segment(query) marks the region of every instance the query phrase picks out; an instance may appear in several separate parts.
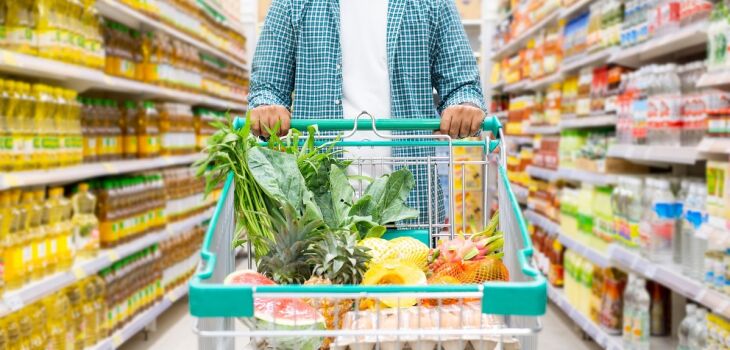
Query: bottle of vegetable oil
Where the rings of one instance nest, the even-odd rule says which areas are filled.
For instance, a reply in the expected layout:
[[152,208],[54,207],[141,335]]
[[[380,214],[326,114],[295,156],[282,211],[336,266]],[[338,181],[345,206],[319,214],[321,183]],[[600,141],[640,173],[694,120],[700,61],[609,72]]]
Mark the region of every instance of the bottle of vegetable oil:
[[7,10],[6,17],[6,47],[11,50],[27,54],[35,54],[36,50],[35,41],[35,17],[33,8],[34,2],[33,0],[6,1]]
[[31,339],[33,328],[33,324],[30,313],[31,309],[29,306],[18,311],[19,318],[20,338],[20,345],[19,349],[26,350],[33,350],[31,343]]
[[45,189],[41,188],[34,191],[34,195],[36,203],[34,208],[38,209],[37,217],[34,219],[37,221],[37,225],[35,229],[35,236],[33,246],[33,266],[34,276],[31,277],[38,279],[49,274],[49,259],[51,258],[48,253],[49,251],[49,233],[47,229],[48,215],[45,210]]
[[73,238],[74,227],[72,219],[73,213],[73,207],[70,200],[63,196],[63,189],[60,187],[57,191],[61,194],[58,195],[59,224],[59,235],[57,240],[59,256],[58,269],[61,270],[68,270],[72,266],[76,253]]
[[74,231],[74,243],[77,255],[83,257],[92,257],[96,255],[99,249],[100,245],[99,228],[98,230],[99,223],[94,213],[96,205],[96,198],[89,190],[89,185],[86,183],[79,183],[77,192],[72,198],[73,209],[74,213],[73,217]]
[[31,349],[36,350],[45,350],[48,346],[48,334],[46,325],[47,321],[47,310],[45,306],[42,302],[37,302],[29,307],[28,313],[32,323],[31,344]]
[[23,147],[22,142],[22,128],[20,116],[18,111],[19,107],[20,96],[17,89],[17,82],[8,80],[6,83],[6,89],[8,96],[8,98],[4,114],[7,119],[8,130],[11,146],[9,162],[8,167],[9,165],[10,170],[19,170],[22,159],[22,151]]
[[55,229],[56,221],[51,220],[57,220],[57,213],[52,201],[51,196],[52,189],[49,189],[47,198],[42,202],[43,210],[41,222],[45,238],[46,252],[46,266],[45,268],[46,274],[52,274],[57,271],[58,257],[57,232]]
[[81,123],[81,106],[78,100],[76,91],[71,90],[62,90],[63,114],[67,125],[63,128],[68,141],[65,144],[69,155],[67,164],[80,164],[83,160],[83,142]]
[[10,171],[10,161],[12,146],[12,139],[10,134],[9,121],[5,113],[7,105],[8,99],[5,80],[0,79],[0,171]]
[[21,241],[22,250],[21,253],[21,264],[23,267],[22,283],[28,283],[33,273],[32,258],[33,254],[32,239],[33,233],[31,230],[31,224],[32,208],[34,204],[34,199],[32,193],[27,191],[22,193],[20,205],[18,207],[20,214],[20,220],[19,233]]
[[8,320],[4,319],[0,320],[0,350],[7,350],[9,347],[8,334]]
[[19,106],[18,111],[20,119],[21,131],[21,136],[23,141],[22,152],[21,169],[36,169],[39,165],[35,160],[34,153],[36,152],[34,148],[34,139],[35,135],[33,114],[34,102],[35,101],[31,93],[29,84],[21,82],[17,84],[19,96]]
[[83,303],[78,284],[74,284],[65,291],[70,304],[70,311],[65,318],[71,323],[74,328],[73,330],[74,336],[74,349],[84,349],[85,340],[84,333],[86,329],[86,326],[84,322],[83,311]]
[[82,307],[85,329],[85,344],[90,345],[96,343],[99,330],[98,318],[94,304],[97,297],[96,294],[96,287],[91,279],[87,279],[82,283],[81,288],[83,293],[82,298],[83,305]]
[[21,349],[22,341],[20,331],[19,317],[18,313],[14,313],[4,318],[7,335],[8,350],[17,350]]
[[20,191],[16,190],[12,190],[8,195],[9,203],[9,208],[10,219],[8,229],[7,247],[4,256],[6,289],[18,289],[23,283],[23,276],[25,272],[22,262],[23,240],[21,234],[21,222],[19,202],[20,195]]
[[39,252],[38,247],[40,242],[38,229],[40,226],[40,221],[42,214],[42,206],[37,203],[36,200],[35,192],[28,190],[23,193],[22,198],[23,205],[27,213],[25,231],[25,237],[26,245],[24,249],[23,258],[24,264],[28,266],[28,277],[27,282],[31,279],[37,279],[42,273],[42,271],[38,271],[36,264],[37,262],[36,257]]
[[[7,192],[0,192],[0,296],[6,291],[6,271],[7,267],[5,263],[6,256],[5,254],[9,247],[9,230],[12,219],[10,216],[9,197]],[[4,349],[1,346],[0,349]]]
[[71,307],[70,301],[64,292],[60,292],[48,298],[46,301],[47,308],[49,312],[48,324],[49,336],[49,349],[58,350],[73,350],[75,342],[74,325],[72,321]]
[[95,275],[90,278],[96,290],[95,293],[96,297],[94,301],[94,308],[96,317],[97,331],[97,341],[106,338],[108,335],[107,310],[106,303],[106,290],[104,281],[99,275]]

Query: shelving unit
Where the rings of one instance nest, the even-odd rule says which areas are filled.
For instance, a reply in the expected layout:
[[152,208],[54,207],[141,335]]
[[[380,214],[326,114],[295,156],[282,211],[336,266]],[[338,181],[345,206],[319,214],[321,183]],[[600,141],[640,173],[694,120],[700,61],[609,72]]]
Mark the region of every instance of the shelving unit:
[[242,102],[235,102],[213,97],[203,94],[187,92],[146,83],[107,75],[101,71],[58,61],[43,58],[4,50],[0,50],[0,72],[17,74],[25,76],[40,78],[53,81],[59,84],[79,91],[98,90],[123,93],[146,99],[160,99],[241,111],[246,109],[247,105]]
[[165,156],[156,158],[114,161],[82,164],[66,167],[43,170],[33,170],[4,173],[0,174],[0,191],[11,188],[44,185],[63,184],[98,177],[122,174],[156,169],[169,166],[190,164],[203,157],[200,153],[191,155],[177,156]]
[[660,163],[683,164],[691,165],[704,158],[698,147],[679,147],[661,146],[627,145],[615,144],[610,146],[607,155],[610,157],[620,158],[642,163]]
[[90,275],[94,274],[122,258],[189,229],[209,219],[212,214],[212,208],[202,213],[170,226],[163,230],[145,235],[137,239],[114,248],[101,250],[95,258],[77,261],[69,271],[62,271],[26,285],[19,289],[5,293],[0,302],[0,317],[17,310],[69,285],[81,280]]
[[707,42],[707,28],[709,24],[707,21],[699,21],[674,32],[665,34],[664,36],[652,39],[641,44],[628,48],[623,48],[617,51],[610,57],[609,62],[619,64],[630,67],[636,67],[656,59],[695,48],[705,46]]
[[578,117],[567,119],[562,119],[559,123],[560,130],[573,129],[591,128],[598,127],[611,126],[616,124],[617,120],[616,115],[612,114],[600,115],[585,117]]

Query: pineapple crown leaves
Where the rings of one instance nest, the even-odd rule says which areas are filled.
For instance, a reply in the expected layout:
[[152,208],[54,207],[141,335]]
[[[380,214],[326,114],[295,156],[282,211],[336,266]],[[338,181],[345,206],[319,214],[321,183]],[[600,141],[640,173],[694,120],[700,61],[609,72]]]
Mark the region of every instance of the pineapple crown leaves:
[[329,232],[321,236],[321,239],[311,246],[307,253],[308,261],[313,267],[313,275],[328,279],[334,284],[359,284],[362,280],[364,274],[366,270],[366,265],[371,258],[369,252],[369,248],[357,245],[357,234],[344,230]]

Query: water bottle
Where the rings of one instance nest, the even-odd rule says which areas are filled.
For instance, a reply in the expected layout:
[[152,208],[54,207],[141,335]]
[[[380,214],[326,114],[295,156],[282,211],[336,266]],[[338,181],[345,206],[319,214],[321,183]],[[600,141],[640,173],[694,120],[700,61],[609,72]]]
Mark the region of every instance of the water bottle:
[[635,303],[634,293],[636,281],[636,276],[632,274],[629,274],[627,285],[624,290],[623,299],[624,302],[623,307],[623,325],[622,340],[624,349],[628,350],[633,348],[633,331],[635,311]]
[[633,328],[633,335],[632,340],[634,345],[634,349],[639,350],[649,350],[650,346],[650,337],[649,339],[650,326],[649,322],[650,318],[650,296],[646,288],[646,281],[640,277],[636,284],[635,292]]
[[672,249],[672,239],[676,225],[676,218],[677,216],[674,196],[671,191],[669,181],[665,179],[659,179],[655,181],[656,189],[652,197],[650,238],[648,254],[649,258],[656,261],[665,261],[671,259]]
[[686,316],[681,322],[678,329],[678,336],[679,342],[676,350],[690,350],[689,338],[692,325],[696,322],[696,316],[697,306],[693,304],[686,304]]
[[706,348],[707,340],[707,329],[706,320],[707,310],[700,308],[696,311],[696,317],[694,318],[694,322],[692,322],[689,334],[688,342],[690,350],[703,350]]

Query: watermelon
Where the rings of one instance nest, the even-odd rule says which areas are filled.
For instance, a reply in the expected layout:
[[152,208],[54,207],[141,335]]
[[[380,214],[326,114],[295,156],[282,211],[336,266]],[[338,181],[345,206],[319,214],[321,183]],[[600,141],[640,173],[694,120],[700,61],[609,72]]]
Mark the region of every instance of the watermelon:
[[[325,319],[319,312],[304,301],[292,298],[254,298],[254,320],[247,319],[242,321],[249,329],[282,331],[289,330],[322,330],[326,329]],[[258,339],[257,348],[261,349],[274,348],[284,350],[292,349],[315,350],[319,349],[323,341],[322,337],[287,336]],[[276,285],[273,281],[263,275],[251,270],[244,270],[234,272],[225,278],[224,284],[233,285]]]

